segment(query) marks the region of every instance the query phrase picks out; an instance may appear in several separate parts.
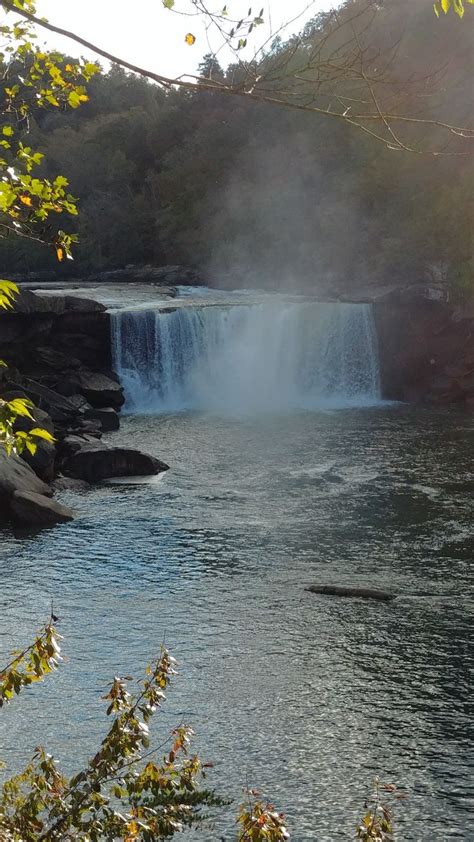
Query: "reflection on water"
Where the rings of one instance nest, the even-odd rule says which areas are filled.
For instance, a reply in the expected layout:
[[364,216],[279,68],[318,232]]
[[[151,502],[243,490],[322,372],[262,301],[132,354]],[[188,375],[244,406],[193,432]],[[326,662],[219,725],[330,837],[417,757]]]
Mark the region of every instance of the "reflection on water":
[[[1,718],[1,743],[10,768],[17,768],[33,745],[45,743],[70,770],[92,751],[104,725],[101,695],[114,672],[128,673],[153,655],[163,639],[181,662],[181,674],[155,727],[162,732],[183,719],[195,725],[198,749],[215,764],[213,784],[239,799],[241,785],[257,785],[289,815],[295,842],[350,838],[368,785],[375,773],[408,789],[409,798],[398,809],[399,840],[470,839],[473,787],[469,724],[472,711],[469,681],[474,659],[469,641],[473,602],[469,589],[473,544],[471,459],[474,426],[466,419],[393,408],[234,421],[195,414],[127,419],[114,439],[145,448],[166,460],[173,467],[159,482],[103,485],[87,493],[65,493],[62,498],[82,512],[77,521],[21,540],[5,533],[2,544],[0,643],[2,651],[31,638],[31,631],[47,613],[52,596],[60,614],[68,663],[47,683],[22,696]],[[400,596],[391,604],[309,595],[303,588],[312,582],[356,583],[391,588]],[[233,838],[231,812],[205,839]]]

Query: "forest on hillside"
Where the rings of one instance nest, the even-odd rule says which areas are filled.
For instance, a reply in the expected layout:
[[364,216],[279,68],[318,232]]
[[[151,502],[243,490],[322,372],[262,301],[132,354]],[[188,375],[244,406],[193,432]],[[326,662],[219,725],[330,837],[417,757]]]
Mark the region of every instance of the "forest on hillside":
[[[88,102],[78,110],[53,109],[39,113],[31,127],[30,146],[45,153],[43,175],[66,174],[72,194],[78,198],[80,214],[68,224],[79,236],[74,265],[58,266],[53,253],[27,239],[10,238],[0,241],[0,256],[3,274],[52,269],[77,276],[137,264],[183,264],[199,268],[214,283],[294,289],[429,280],[446,282],[460,296],[473,279],[474,157],[468,154],[434,155],[392,150],[341,120],[210,91],[163,89],[114,65],[90,81]],[[468,12],[462,21],[453,15],[437,19],[429,2],[404,0],[379,5],[370,33],[372,42],[389,61],[391,77],[399,79],[412,114],[469,126],[474,101],[472,83],[474,61],[473,18]],[[320,14],[285,44],[276,38],[262,62],[286,59],[290,65],[298,53],[311,48],[328,26],[328,15]],[[239,74],[238,64],[222,69],[210,55],[200,67],[201,74],[218,80]],[[430,149],[438,129],[421,125],[416,140],[421,148]],[[467,151],[455,137],[445,152]],[[349,0],[342,9],[356,10],[365,0]],[[346,80],[348,98],[356,93],[355,82]],[[321,84],[318,94],[329,99],[332,91]]]

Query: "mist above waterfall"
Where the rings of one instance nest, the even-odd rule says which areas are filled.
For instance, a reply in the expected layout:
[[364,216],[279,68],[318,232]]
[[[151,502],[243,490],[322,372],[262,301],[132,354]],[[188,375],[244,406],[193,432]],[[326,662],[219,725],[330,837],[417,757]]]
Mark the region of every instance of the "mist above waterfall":
[[[211,257],[205,261],[206,273],[215,286],[264,288],[289,292],[311,291],[313,294],[366,284],[369,273],[366,255],[370,252],[363,208],[355,197],[354,172],[348,171],[342,178],[340,168],[336,174],[329,166],[322,168],[315,159],[314,145],[309,138],[295,131],[291,136],[291,144],[277,136],[271,146],[263,149],[249,144],[238,153],[236,166],[224,178],[220,190],[216,189],[206,208],[206,236],[213,245]],[[370,272],[377,271],[376,261],[372,260]]]
[[137,413],[171,412],[185,409],[206,410],[234,414],[367,405],[375,403],[380,399],[379,377],[375,334],[370,305],[334,304],[307,302],[289,302],[277,298],[264,303],[235,306],[195,306],[181,307],[171,312],[133,310],[116,312],[113,322],[113,350],[115,366],[125,390],[128,410]]

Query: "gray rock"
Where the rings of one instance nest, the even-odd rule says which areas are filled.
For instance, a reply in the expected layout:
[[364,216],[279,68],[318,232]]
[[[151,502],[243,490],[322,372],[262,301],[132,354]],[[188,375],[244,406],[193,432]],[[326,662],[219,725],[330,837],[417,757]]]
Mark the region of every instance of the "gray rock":
[[36,439],[36,450],[33,455],[27,449],[22,453],[21,457],[34,471],[41,479],[48,483],[53,480],[55,473],[55,468],[56,448],[54,444],[40,439]]
[[369,599],[373,599],[381,601],[389,601],[393,599],[395,595],[387,591],[378,589],[359,587],[331,585],[312,585],[304,589],[307,591],[316,594],[340,596],[341,597],[355,597]]
[[203,283],[203,276],[193,268],[181,265],[168,265],[157,267],[150,265],[129,265],[124,269],[111,270],[92,275],[86,281],[91,282],[133,282],[150,283],[162,287],[174,287],[178,285],[199,285]]
[[23,491],[15,491],[10,502],[10,510],[12,519],[18,526],[37,527],[41,527],[50,526],[58,523],[70,521],[74,518],[74,514],[72,510],[54,500],[49,499],[42,495],[33,492]]
[[67,457],[78,451],[83,447],[86,442],[82,436],[74,434],[71,434],[64,436],[60,443],[59,448],[60,455],[63,457]]
[[76,407],[77,411],[83,416],[87,411],[92,409],[91,405],[88,402],[83,395],[78,394],[75,394],[68,396],[69,402]]
[[[30,409],[30,413],[33,417],[32,419],[24,416],[17,417],[14,427],[15,430],[21,430],[27,432],[36,427],[42,428],[46,430],[54,436],[54,424],[49,414],[43,410],[36,406]],[[5,397],[5,393],[2,391],[2,397]]]
[[65,312],[102,312],[106,310],[105,306],[99,302],[89,299],[65,295],[41,295],[33,292],[27,289],[22,288],[18,297],[15,302],[15,312],[23,314],[50,314],[59,315]]
[[69,476],[85,480],[92,483],[111,477],[140,476],[155,475],[169,469],[169,466],[157,458],[139,451],[120,447],[108,447],[102,443],[98,442],[93,444],[87,444],[67,458],[63,463],[62,468],[63,473]]
[[28,465],[21,459],[14,455],[8,456],[4,449],[0,447],[0,500],[2,510],[4,511],[13,495],[16,491],[21,492],[31,492],[49,497],[52,497],[52,491],[48,485],[40,479]]
[[95,439],[100,439],[102,436],[102,428],[100,422],[96,420],[79,417],[75,420],[74,424],[71,424],[68,429],[68,433],[81,436],[85,438],[93,437]]
[[95,300],[77,296],[73,296],[65,295],[65,308],[67,311],[80,312],[105,312],[107,308],[104,304]]
[[49,369],[53,371],[65,371],[71,369],[76,369],[80,368],[81,364],[80,360],[51,347],[38,347],[35,353],[38,366],[47,370]]
[[24,377],[21,384],[9,383],[8,385],[9,395],[14,393],[18,396],[25,396],[31,399],[39,408],[48,413],[54,422],[63,422],[76,416],[77,412],[77,407],[66,398],[53,390],[31,379]]

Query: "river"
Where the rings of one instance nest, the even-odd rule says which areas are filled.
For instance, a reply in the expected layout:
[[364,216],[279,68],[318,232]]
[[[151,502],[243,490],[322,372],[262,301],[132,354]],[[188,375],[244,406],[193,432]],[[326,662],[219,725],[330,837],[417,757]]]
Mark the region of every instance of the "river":
[[[137,482],[106,483],[84,492],[63,492],[60,498],[80,512],[75,522],[22,538],[6,530],[2,534],[0,642],[2,651],[27,642],[49,612],[51,598],[60,617],[66,662],[56,674],[23,695],[1,715],[1,752],[11,771],[27,760],[32,746],[45,744],[71,772],[91,753],[104,729],[104,703],[100,698],[114,674],[135,674],[157,651],[163,640],[179,661],[179,675],[154,726],[158,740],[183,719],[194,726],[199,754],[214,764],[209,783],[238,801],[245,785],[255,786],[287,813],[294,842],[351,839],[373,776],[402,787],[408,796],[396,806],[397,841],[472,839],[473,759],[469,730],[474,706],[469,688],[474,658],[469,642],[473,610],[470,567],[474,548],[472,524],[474,423],[466,416],[376,403],[372,405],[235,414],[206,409],[127,415],[110,441],[146,449],[172,466],[164,476]],[[311,595],[306,585],[325,582],[377,586],[393,590],[398,597],[389,604]],[[235,804],[221,815],[205,840],[233,839]]]

